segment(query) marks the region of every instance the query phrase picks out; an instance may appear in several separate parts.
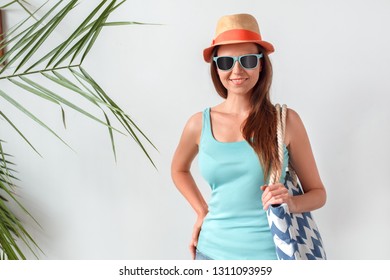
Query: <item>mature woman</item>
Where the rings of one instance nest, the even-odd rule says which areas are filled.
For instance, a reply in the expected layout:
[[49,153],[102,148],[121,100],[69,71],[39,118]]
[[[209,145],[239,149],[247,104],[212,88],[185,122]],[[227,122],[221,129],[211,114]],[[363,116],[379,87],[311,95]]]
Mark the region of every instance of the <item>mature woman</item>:
[[[272,77],[272,68],[268,55],[274,51],[273,45],[262,40],[256,18],[247,14],[237,14],[222,17],[218,23],[215,37],[210,47],[206,48],[203,53],[205,61],[211,63],[211,75],[217,93],[225,100],[221,103],[191,116],[184,129],[172,161],[171,171],[174,183],[197,214],[190,246],[192,257],[196,259],[277,259],[275,248],[265,212],[270,205],[287,203],[290,212],[312,211],[323,206],[326,200],[326,193],[318,172],[308,137],[301,119],[295,111],[288,109],[284,142],[284,168],[289,160],[299,177],[305,194],[298,196],[290,196],[282,183],[267,185],[271,170],[276,166],[278,158],[276,136],[276,110],[270,99],[270,89]],[[206,203],[191,174],[190,167],[197,154],[201,173],[212,189],[210,202]],[[280,181],[284,180],[285,170]]]

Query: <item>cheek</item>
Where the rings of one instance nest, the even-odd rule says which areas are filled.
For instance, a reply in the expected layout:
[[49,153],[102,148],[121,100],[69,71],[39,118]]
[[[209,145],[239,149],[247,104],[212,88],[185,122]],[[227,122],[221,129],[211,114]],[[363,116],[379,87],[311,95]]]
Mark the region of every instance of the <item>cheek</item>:
[[229,77],[229,73],[231,72],[218,71],[218,75],[221,82],[225,85],[225,84]]
[[259,79],[261,71],[262,71],[261,64],[260,64],[258,72],[257,70],[256,73],[254,75],[255,80],[257,81]]
[[218,69],[217,71],[218,75],[221,79],[226,76],[228,71],[222,71]]

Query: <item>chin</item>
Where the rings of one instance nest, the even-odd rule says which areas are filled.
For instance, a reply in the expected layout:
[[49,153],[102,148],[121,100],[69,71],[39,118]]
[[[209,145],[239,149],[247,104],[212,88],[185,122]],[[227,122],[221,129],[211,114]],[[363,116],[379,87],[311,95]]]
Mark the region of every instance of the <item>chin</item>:
[[233,89],[228,92],[230,92],[235,95],[241,95],[239,96],[249,95],[251,91],[251,89]]

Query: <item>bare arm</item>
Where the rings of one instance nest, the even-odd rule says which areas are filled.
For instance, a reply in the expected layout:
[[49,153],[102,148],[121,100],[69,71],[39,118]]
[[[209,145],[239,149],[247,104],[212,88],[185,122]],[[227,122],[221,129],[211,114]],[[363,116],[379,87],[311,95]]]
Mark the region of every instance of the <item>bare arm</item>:
[[191,164],[198,152],[198,146],[201,130],[201,123],[202,121],[200,112],[189,119],[184,129],[179,143],[174,154],[171,166],[171,175],[174,183],[178,189],[190,204],[197,214],[200,215],[207,213],[207,205],[194,180],[190,172]]
[[289,152],[291,164],[297,174],[305,194],[298,196],[290,196],[283,184],[279,183],[267,186],[263,186],[260,188],[264,191],[262,197],[263,204],[265,211],[272,204],[288,203],[289,211],[293,213],[308,212],[322,207],[326,201],[326,192],[321,180],[319,174],[306,130],[299,116],[295,111],[288,109],[286,123],[285,139],[284,140]]
[[197,113],[189,119],[184,129],[180,140],[173,157],[171,165],[171,174],[173,181],[177,188],[193,208],[197,215],[197,220],[194,226],[191,242],[189,247],[193,258],[194,258],[199,234],[203,220],[208,211],[208,206],[194,180],[190,172],[191,165],[198,152],[198,148],[202,125],[202,113]]
[[294,110],[288,109],[286,124],[285,141],[288,146],[289,154],[291,163],[298,176],[304,191],[304,195],[291,197],[289,203],[289,208],[291,212],[302,212],[315,210],[323,206],[326,201],[326,192],[320,177],[310,143],[306,130],[302,121],[298,114]]

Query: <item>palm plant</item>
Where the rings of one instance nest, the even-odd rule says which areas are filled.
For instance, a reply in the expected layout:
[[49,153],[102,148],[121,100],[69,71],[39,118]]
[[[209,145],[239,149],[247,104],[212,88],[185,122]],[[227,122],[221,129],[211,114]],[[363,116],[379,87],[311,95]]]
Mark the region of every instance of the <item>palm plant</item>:
[[[0,89],[0,123],[7,123],[38,155],[39,152],[23,133],[13,122],[11,117],[3,112],[2,107],[11,105],[24,114],[31,120],[46,130],[69,147],[67,143],[51,128],[13,97],[14,93],[32,94],[58,107],[61,115],[64,127],[66,128],[66,112],[64,108],[68,107],[101,124],[107,128],[114,156],[116,161],[116,154],[114,138],[114,132],[131,136],[147,157],[153,166],[155,166],[141,139],[145,141],[154,148],[156,148],[132,120],[99,85],[82,65],[91,49],[95,43],[103,27],[110,26],[132,24],[143,24],[136,22],[107,22],[109,15],[123,4],[126,0],[119,1],[113,0],[102,0],[71,34],[68,38],[52,49],[47,47],[52,34],[78,4],[79,0],[56,1],[51,7],[48,0],[42,6],[34,10],[27,1],[15,0],[3,5],[0,9],[5,9],[10,6],[16,6],[26,11],[26,18],[1,35],[4,39],[0,39],[0,47],[4,52],[0,59],[0,83],[7,83],[15,89],[6,92]],[[20,208],[22,212],[34,219],[18,200],[15,194],[16,180],[15,161],[10,154],[5,151],[6,139],[5,135],[0,135],[0,259],[26,259],[19,244],[25,244],[30,251],[36,256],[35,250],[40,248],[10,207],[10,202]],[[73,92],[98,108],[101,115],[90,113],[83,107],[62,96],[52,89],[53,86],[63,88],[67,91]],[[111,119],[113,115],[122,128],[120,129],[113,127]],[[43,16],[38,17],[37,12],[43,10]]]

